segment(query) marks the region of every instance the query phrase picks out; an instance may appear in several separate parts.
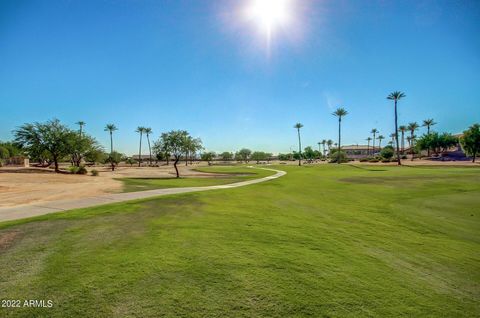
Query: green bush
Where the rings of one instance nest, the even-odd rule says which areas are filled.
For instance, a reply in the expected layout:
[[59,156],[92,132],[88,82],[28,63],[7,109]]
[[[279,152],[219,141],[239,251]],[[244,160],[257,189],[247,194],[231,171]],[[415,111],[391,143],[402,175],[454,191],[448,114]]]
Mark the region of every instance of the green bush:
[[380,153],[380,156],[385,159],[389,159],[393,157],[394,153],[394,150],[392,146],[387,146],[383,148]]
[[362,158],[358,161],[363,162],[367,162],[371,159],[367,158]]
[[371,158],[369,161],[369,162],[374,163],[379,162],[379,160],[375,158]]
[[86,170],[85,166],[82,166],[78,167],[77,175],[78,174],[84,175],[88,173],[87,168]]
[[69,169],[70,173],[73,174],[77,174],[77,173],[79,169],[79,167],[75,166],[70,166]]
[[87,174],[87,169],[83,166],[78,167],[76,166],[70,166],[69,168],[69,172],[72,174],[80,174],[84,175]]
[[332,154],[331,153],[331,158],[329,162],[332,163],[338,163],[336,162],[344,163],[348,162],[348,160],[345,152],[341,151],[339,152],[337,151]]
[[91,175],[94,176],[98,176],[99,175],[99,171],[94,169],[91,171]]
[[388,163],[392,161],[389,159],[382,159],[381,162],[384,163]]

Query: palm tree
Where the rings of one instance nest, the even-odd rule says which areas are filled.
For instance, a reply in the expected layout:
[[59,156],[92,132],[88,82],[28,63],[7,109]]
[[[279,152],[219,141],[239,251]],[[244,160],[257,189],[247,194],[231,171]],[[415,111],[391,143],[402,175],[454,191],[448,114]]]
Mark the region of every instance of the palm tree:
[[397,155],[397,159],[398,165],[401,165],[399,149],[398,134],[396,133],[398,130],[398,122],[397,103],[398,101],[407,96],[402,92],[396,91],[391,93],[391,94],[387,96],[387,99],[392,100],[394,100],[394,104],[395,122],[395,136]]
[[80,138],[82,137],[83,127],[86,123],[83,121],[79,121],[75,124],[79,125],[79,134]]
[[341,142],[341,121],[344,116],[348,115],[348,113],[344,108],[340,107],[336,109],[336,111],[331,114],[337,117],[338,117],[339,124],[338,133],[338,146],[337,163],[340,164],[340,160]]
[[408,124],[407,128],[410,132],[411,142],[411,152],[412,156],[411,160],[413,161],[414,157],[414,148],[415,142],[414,144],[415,138],[414,132],[420,127],[417,122],[412,122]]
[[326,150],[325,145],[326,147],[327,140],[323,139],[322,142],[323,150],[323,154],[325,158],[326,155]]
[[141,156],[142,138],[142,136],[145,131],[145,127],[141,126],[138,126],[136,130],[134,131],[140,134],[139,152],[138,163],[139,168],[141,165],[141,160],[142,162]]
[[394,133],[392,133],[388,136],[393,139],[391,140],[392,146],[395,142],[395,138],[396,134]]
[[369,137],[366,139],[368,143],[367,144],[367,156],[371,155],[370,154],[370,142],[372,139],[373,138]]
[[402,138],[401,144],[402,154],[404,153],[405,143],[405,132],[407,131],[407,127],[405,125],[401,125],[400,127],[399,125],[399,132],[401,132]]
[[373,155],[375,155],[375,145],[376,135],[379,131],[375,128],[374,127],[371,131],[371,132],[373,135]]
[[322,154],[321,147],[322,143],[320,142],[316,143],[318,144],[318,148],[320,156],[321,158],[321,152]]
[[328,141],[327,139],[327,144],[329,155],[330,157],[331,148],[333,144],[333,141],[329,139]]
[[383,135],[379,135],[378,137],[379,143],[379,149],[381,149],[381,143],[382,141],[385,137]]
[[[436,124],[433,119],[425,119],[427,120],[423,120],[423,126],[426,127],[427,127],[427,135],[430,135],[430,127]],[[430,156],[430,148],[428,148],[427,151],[427,155]]]
[[296,123],[294,126],[295,129],[297,129],[298,136],[299,148],[299,166],[301,166],[301,159],[302,155],[301,150],[301,142],[300,129],[304,126],[300,123]]
[[[119,129],[113,124],[107,124],[104,129],[104,131],[108,131],[110,135],[111,146],[111,150],[110,155],[111,157],[113,154],[113,132]],[[109,160],[111,161],[111,168],[113,172],[114,170],[114,164],[113,160]]]
[[149,127],[148,127],[144,129],[144,133],[146,134],[149,150],[149,164],[152,165],[152,157],[151,146],[149,138],[149,135],[153,133],[152,129]]

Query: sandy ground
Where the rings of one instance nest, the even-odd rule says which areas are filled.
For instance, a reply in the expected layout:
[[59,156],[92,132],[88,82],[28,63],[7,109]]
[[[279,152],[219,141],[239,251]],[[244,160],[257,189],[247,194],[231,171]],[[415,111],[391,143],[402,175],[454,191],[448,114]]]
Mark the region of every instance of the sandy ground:
[[[0,168],[0,207],[9,207],[26,204],[38,204],[44,202],[69,199],[77,199],[95,196],[108,193],[120,192],[122,188],[122,182],[114,179],[129,177],[139,177],[168,178],[175,177],[175,171],[172,166],[163,166],[161,167],[119,167],[113,172],[105,167],[94,167],[100,172],[100,176],[59,174],[55,173],[50,169],[32,168],[25,169],[21,168]],[[208,177],[213,175],[197,172],[191,169],[200,167],[196,165],[186,167],[183,165],[179,167],[181,175],[185,177],[189,176]]]
[[[57,174],[50,169],[30,168],[26,169],[18,168],[0,168],[0,207],[10,207],[28,204],[38,204],[60,200],[68,200],[92,197],[104,194],[120,192],[122,188],[122,182],[114,179],[129,177],[168,178],[175,177],[175,171],[172,165],[168,166],[154,167],[119,167],[113,172],[106,167],[94,167],[100,172],[100,176]],[[450,166],[473,166],[480,167],[480,163],[462,162],[446,162],[422,160],[402,160],[403,165],[427,165]],[[192,169],[207,165],[203,163],[185,167],[184,164],[179,165],[180,172],[183,177],[213,177],[218,175],[197,172]],[[396,163],[366,163],[352,162],[349,164],[368,165],[396,165]],[[292,161],[285,164],[296,165],[298,161]],[[321,161],[317,163],[303,164],[307,165],[316,164],[327,164]],[[280,162],[270,162],[275,165]],[[250,162],[253,166],[256,162]]]

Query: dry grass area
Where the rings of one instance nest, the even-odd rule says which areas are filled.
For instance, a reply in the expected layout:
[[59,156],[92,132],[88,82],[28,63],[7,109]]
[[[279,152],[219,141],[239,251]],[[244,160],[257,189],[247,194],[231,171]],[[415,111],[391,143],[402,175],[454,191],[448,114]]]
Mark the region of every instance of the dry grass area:
[[[47,168],[0,168],[0,207],[9,207],[27,204],[39,204],[59,200],[78,199],[95,196],[107,193],[118,192],[122,191],[123,183],[117,178],[171,178],[175,176],[175,172],[172,165],[168,166],[156,167],[119,167],[113,172],[106,167],[95,167],[101,174],[96,177],[89,175],[58,174]],[[179,166],[182,176],[189,177],[210,177],[216,175],[194,171],[199,165],[187,166]]]

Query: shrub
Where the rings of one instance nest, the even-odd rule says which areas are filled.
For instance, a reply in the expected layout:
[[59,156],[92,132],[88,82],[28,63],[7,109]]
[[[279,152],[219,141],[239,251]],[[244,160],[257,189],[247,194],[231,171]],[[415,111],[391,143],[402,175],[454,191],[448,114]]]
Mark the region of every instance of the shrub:
[[94,176],[98,176],[99,175],[99,171],[94,169],[91,171],[91,175]]
[[401,159],[407,159],[407,155],[403,155],[402,154]]
[[338,151],[331,155],[330,163],[336,163],[338,162],[343,163],[348,162],[348,160],[346,156],[346,153],[342,151],[338,152]]
[[70,166],[69,169],[70,173],[73,174],[77,174],[77,173],[79,169],[79,167],[75,166]]
[[368,162],[369,160],[369,158],[362,158],[358,161],[363,162]]
[[85,166],[82,166],[78,167],[77,175],[78,174],[84,175],[88,173],[87,168],[86,170]]
[[393,157],[394,153],[394,150],[392,146],[387,146],[383,148],[380,153],[380,156],[385,159],[389,159]]
[[379,160],[375,158],[371,158],[369,161],[369,162],[374,163],[379,162]]
[[381,162],[384,163],[388,163],[392,161],[389,159],[382,159]]

